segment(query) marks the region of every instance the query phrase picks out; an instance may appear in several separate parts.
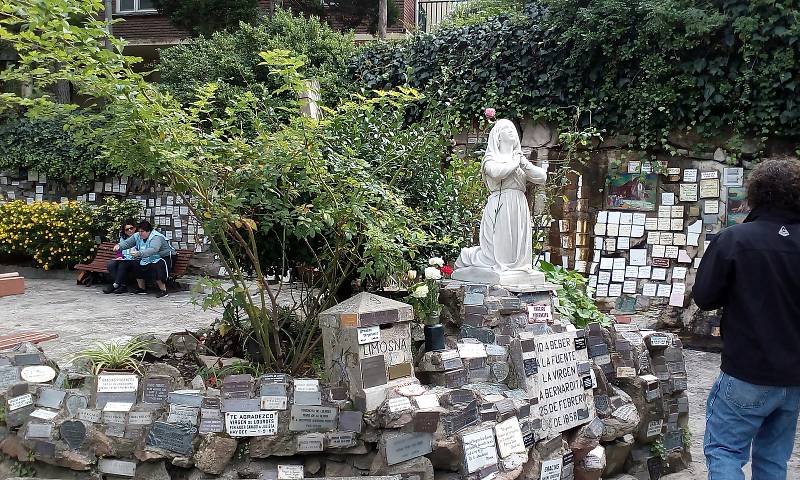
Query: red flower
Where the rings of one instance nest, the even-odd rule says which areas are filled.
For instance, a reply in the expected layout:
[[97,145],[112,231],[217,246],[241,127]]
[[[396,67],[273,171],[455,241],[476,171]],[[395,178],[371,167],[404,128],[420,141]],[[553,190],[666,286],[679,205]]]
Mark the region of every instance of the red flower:
[[448,265],[445,265],[441,267],[440,270],[442,273],[444,275],[448,277],[453,273],[453,268]]

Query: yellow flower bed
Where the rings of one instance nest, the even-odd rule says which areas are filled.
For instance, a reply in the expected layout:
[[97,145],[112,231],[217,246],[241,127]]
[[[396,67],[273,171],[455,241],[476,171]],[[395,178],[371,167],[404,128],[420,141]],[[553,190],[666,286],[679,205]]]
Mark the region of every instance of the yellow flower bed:
[[72,265],[90,259],[95,249],[91,210],[85,203],[79,202],[58,203],[54,202],[35,202],[31,204],[19,201],[0,204],[0,255],[31,257],[35,264],[46,270],[54,267]]

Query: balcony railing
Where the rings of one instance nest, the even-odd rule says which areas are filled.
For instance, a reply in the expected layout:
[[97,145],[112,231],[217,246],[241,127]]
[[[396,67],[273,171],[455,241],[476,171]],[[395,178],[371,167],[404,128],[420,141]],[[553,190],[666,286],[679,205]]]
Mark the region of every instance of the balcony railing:
[[426,32],[430,32],[455,9],[460,4],[465,0],[418,0],[417,25],[420,31]]

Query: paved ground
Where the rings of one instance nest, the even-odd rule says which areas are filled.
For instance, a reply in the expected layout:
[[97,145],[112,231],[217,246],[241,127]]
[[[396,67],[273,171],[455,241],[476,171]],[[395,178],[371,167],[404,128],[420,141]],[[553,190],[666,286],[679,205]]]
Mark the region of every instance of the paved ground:
[[[719,372],[720,354],[686,350],[685,355],[688,377],[690,408],[690,429],[692,433],[692,451],[693,463],[689,471],[683,473],[679,476],[670,476],[670,480],[686,480],[705,479],[707,475],[703,453],[703,435],[705,424],[705,401],[714,382]],[[789,466],[789,479],[800,479],[800,429],[798,429],[794,451]],[[746,469],[748,479],[750,478],[749,465]]]
[[[94,341],[125,338],[142,333],[152,333],[162,336],[183,329],[192,329],[208,325],[219,315],[215,312],[205,312],[192,304],[190,292],[179,292],[158,300],[153,293],[147,296],[125,295],[103,295],[99,287],[76,286],[73,280],[34,280],[27,280],[27,291],[25,295],[0,298],[0,332],[34,330],[53,330],[60,335],[59,341],[46,342],[43,347],[48,356],[63,364],[70,355]],[[690,416],[690,428],[693,434],[692,451],[694,462],[689,471],[669,476],[670,480],[699,480],[707,477],[702,450],[702,443],[705,420],[705,400],[718,372],[720,358],[718,354],[686,350],[685,354],[689,380]],[[800,433],[789,468],[789,479],[800,479]]]
[[126,338],[143,333],[152,333],[164,338],[171,333],[210,325],[219,315],[215,312],[205,312],[199,307],[191,304],[191,292],[177,292],[161,299],[156,298],[155,293],[147,295],[104,295],[101,290],[102,286],[85,287],[76,284],[74,280],[52,280],[26,279],[26,291],[24,295],[0,298],[0,332],[45,331],[55,331],[59,336],[58,340],[43,343],[44,352],[51,358],[61,364],[65,363],[71,355],[96,341]]

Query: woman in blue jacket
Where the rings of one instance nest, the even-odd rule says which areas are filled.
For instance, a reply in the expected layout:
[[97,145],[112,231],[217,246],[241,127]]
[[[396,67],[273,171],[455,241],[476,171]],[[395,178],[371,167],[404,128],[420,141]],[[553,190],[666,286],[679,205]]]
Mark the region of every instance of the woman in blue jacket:
[[115,251],[130,249],[131,256],[139,260],[136,272],[136,278],[138,287],[132,292],[138,294],[146,294],[146,280],[155,281],[160,291],[157,297],[161,298],[167,296],[166,282],[169,276],[169,272],[173,267],[176,252],[164,235],[154,229],[149,221],[141,221],[137,228],[138,232],[114,247]]

